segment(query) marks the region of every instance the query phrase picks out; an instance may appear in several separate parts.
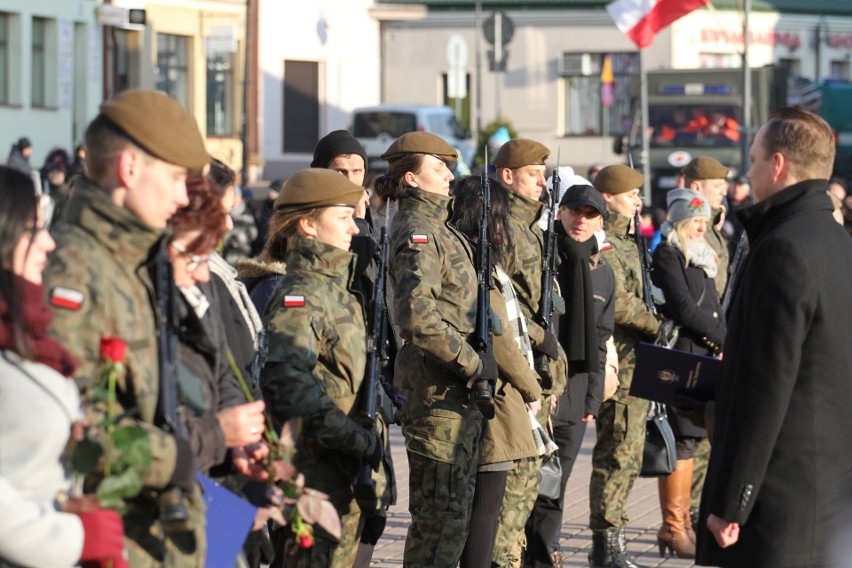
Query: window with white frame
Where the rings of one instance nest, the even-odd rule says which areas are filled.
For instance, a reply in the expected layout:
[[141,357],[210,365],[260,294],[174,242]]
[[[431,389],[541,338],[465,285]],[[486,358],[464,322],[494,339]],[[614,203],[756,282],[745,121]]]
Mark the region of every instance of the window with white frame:
[[207,134],[211,136],[235,136],[235,125],[234,114],[236,110],[235,105],[234,66],[235,53],[213,52],[207,52]]
[[33,107],[45,107],[47,104],[47,33],[48,23],[46,19],[34,17],[32,20],[31,35],[31,103]]
[[[563,80],[564,90],[564,135],[606,136],[622,134],[629,124],[630,116],[630,99],[628,89],[631,74],[638,71],[638,54],[634,52],[616,53],[585,53],[565,52],[559,62],[559,73]],[[610,66],[612,78],[611,83],[604,72],[607,59]]]

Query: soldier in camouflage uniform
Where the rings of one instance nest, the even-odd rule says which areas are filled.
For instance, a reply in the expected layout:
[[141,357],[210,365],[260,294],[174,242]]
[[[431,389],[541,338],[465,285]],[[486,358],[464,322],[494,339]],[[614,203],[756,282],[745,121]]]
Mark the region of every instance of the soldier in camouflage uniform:
[[396,357],[394,380],[408,400],[400,413],[410,468],[409,508],[412,520],[407,535],[403,566],[454,568],[459,561],[467,534],[475,483],[479,438],[484,418],[470,397],[469,385],[478,379],[497,380],[497,365],[492,355],[478,355],[469,341],[475,330],[477,285],[473,250],[461,232],[449,223],[452,213],[449,185],[453,178],[445,162],[456,158],[455,150],[439,137],[422,131],[402,135],[381,158],[389,160],[388,176],[378,181],[375,189],[384,200],[398,199],[398,210],[393,219],[390,238],[389,281],[394,293],[394,320],[405,343]]
[[[538,223],[544,208],[539,199],[545,186],[545,162],[551,151],[540,143],[526,139],[515,139],[503,144],[493,161],[499,182],[509,190],[510,208],[508,223],[514,246],[507,259],[506,269],[516,290],[521,309],[528,321],[529,337],[536,355],[545,355],[552,366],[550,384],[543,384],[544,399],[549,403],[543,405],[537,416],[541,424],[547,424],[550,395],[561,395],[567,385],[567,371],[564,354],[555,336],[536,322],[533,316],[539,311],[542,286],[542,261],[544,254],[544,236]],[[499,566],[519,566],[521,552],[526,546],[524,527],[535,504],[539,488],[541,460],[535,457],[519,461],[508,476],[492,561]],[[563,365],[556,365],[561,358]]]
[[644,445],[646,417],[649,409],[649,401],[628,395],[635,365],[635,352],[640,341],[652,340],[659,329],[659,320],[643,303],[643,284],[639,252],[632,232],[634,215],[643,206],[638,192],[644,180],[642,175],[624,165],[613,165],[603,169],[595,178],[594,185],[602,194],[607,206],[608,216],[605,225],[607,242],[600,248],[605,259],[612,267],[615,275],[615,326],[613,335],[619,358],[619,386],[614,396],[602,404],[596,420],[597,441],[593,451],[593,469],[590,484],[590,525],[593,532],[593,546],[588,559],[591,568],[632,568],[637,566],[626,552],[624,529],[628,521],[625,508],[629,493],[640,470]]
[[293,538],[287,538],[276,553],[275,566],[323,568],[351,566],[354,561],[363,522],[353,492],[354,481],[362,459],[377,469],[382,457],[382,444],[373,422],[361,427],[360,394],[366,361],[366,338],[363,312],[352,286],[355,258],[348,250],[356,228],[352,215],[363,190],[332,171],[314,168],[301,171],[287,181],[274,205],[276,213],[291,214],[290,228],[277,234],[287,252],[287,270],[269,300],[263,318],[268,340],[268,354],[261,375],[261,386],[273,417],[280,423],[299,417],[301,427],[297,440],[295,466],[304,475],[307,486],[328,494],[341,519],[342,533],[339,542],[318,525],[314,527],[314,546],[302,549]]
[[[717,227],[723,214],[722,201],[726,194],[728,186],[727,178],[731,171],[714,158],[701,156],[692,160],[684,169],[684,186],[702,193],[709,201],[712,212],[712,218],[704,237],[717,256],[718,271],[714,281],[720,301],[723,297],[729,275],[730,253],[728,237]],[[699,445],[694,458],[690,508],[696,527],[701,495],[707,472],[710,450],[709,439],[704,439]]]
[[[45,285],[56,314],[49,332],[69,349],[79,363],[77,378],[84,397],[90,398],[91,388],[99,372],[99,345],[102,337],[114,337],[127,342],[126,379],[117,384],[118,415],[135,410],[134,422],[148,432],[152,457],[151,465],[143,474],[144,487],[140,496],[129,501],[124,516],[130,566],[202,567],[205,557],[204,507],[194,477],[194,456],[188,441],[164,430],[158,403],[162,388],[157,359],[158,308],[149,268],[157,254],[169,218],[179,208],[188,204],[185,179],[189,171],[202,171],[209,159],[194,117],[173,100],[159,92],[130,90],[101,105],[99,116],[87,127],[86,140],[89,178],[76,178],[75,192],[54,232],[58,245],[45,270]],[[157,519],[157,497],[161,490],[173,487],[183,489],[185,505],[193,520],[195,546],[178,547]],[[85,408],[90,424],[99,424],[104,416],[104,405],[92,404]]]

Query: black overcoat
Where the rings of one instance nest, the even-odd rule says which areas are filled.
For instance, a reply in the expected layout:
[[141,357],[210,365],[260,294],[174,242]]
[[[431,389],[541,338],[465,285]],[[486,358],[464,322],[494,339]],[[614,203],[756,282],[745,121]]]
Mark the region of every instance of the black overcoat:
[[[721,348],[725,335],[725,322],[718,299],[715,280],[707,276],[703,269],[692,265],[686,265],[683,253],[665,240],[654,250],[651,276],[653,284],[662,290],[666,301],[662,309],[667,318],[671,318],[680,328],[678,339],[673,348],[702,355],[712,355]],[[682,416],[671,405],[668,409],[668,415],[675,434],[681,436],[704,437],[708,434],[704,428],[696,425],[687,418]]]
[[[852,316],[852,239],[831,217],[832,208],[823,179],[797,183],[740,213],[752,246],[733,296],[716,407],[716,424],[708,474],[703,494],[698,537],[698,564],[715,566],[792,568],[827,565],[826,547],[847,490],[852,486]],[[722,550],[705,526],[710,513],[740,524],[739,542]]]

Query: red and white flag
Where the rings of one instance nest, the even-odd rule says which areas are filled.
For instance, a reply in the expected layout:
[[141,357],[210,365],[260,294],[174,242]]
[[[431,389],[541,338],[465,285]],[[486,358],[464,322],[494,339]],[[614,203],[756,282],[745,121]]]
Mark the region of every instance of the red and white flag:
[[709,4],[709,0],[615,0],[606,5],[606,9],[617,27],[624,33],[641,49],[650,45],[658,32],[672,24],[676,20],[694,10]]

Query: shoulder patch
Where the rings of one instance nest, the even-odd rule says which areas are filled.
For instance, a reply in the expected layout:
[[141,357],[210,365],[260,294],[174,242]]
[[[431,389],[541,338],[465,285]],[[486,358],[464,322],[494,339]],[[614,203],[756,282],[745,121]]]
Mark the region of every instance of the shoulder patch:
[[612,249],[612,244],[608,243],[610,242],[604,242],[600,247],[599,252],[604,252],[604,251]]
[[71,310],[79,310],[85,300],[85,296],[82,292],[68,288],[62,287],[56,287],[51,291],[50,298],[50,304],[56,307],[59,307]]
[[429,244],[429,239],[428,235],[424,234],[412,234],[410,238],[411,242],[415,244]]
[[305,297],[302,295],[285,295],[282,307],[305,307]]

